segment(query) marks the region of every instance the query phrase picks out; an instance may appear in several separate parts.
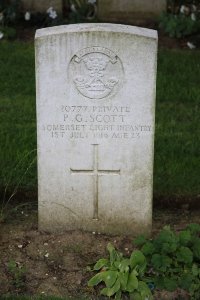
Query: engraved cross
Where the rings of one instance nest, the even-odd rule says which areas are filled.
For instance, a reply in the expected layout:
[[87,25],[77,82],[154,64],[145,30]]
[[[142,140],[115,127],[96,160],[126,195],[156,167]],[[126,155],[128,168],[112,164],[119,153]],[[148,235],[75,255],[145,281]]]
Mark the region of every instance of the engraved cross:
[[120,175],[120,170],[107,170],[99,169],[98,158],[98,144],[93,144],[93,166],[92,170],[88,169],[88,170],[83,169],[79,170],[80,169],[74,169],[70,168],[71,174],[85,174],[93,176],[93,204],[94,206],[93,219],[98,220],[98,212],[99,192],[99,176],[106,175]]

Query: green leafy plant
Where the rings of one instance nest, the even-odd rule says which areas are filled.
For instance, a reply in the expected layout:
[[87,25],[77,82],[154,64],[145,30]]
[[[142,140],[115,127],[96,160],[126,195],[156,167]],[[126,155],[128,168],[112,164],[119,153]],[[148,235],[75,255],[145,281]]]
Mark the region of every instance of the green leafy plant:
[[159,27],[164,30],[164,32],[168,34],[171,37],[179,38],[187,36],[193,34],[197,33],[200,29],[200,13],[199,15],[200,1],[198,0],[169,0],[168,2],[168,6],[167,13],[163,13],[160,18],[159,23]]
[[88,285],[91,287],[95,286],[102,282],[107,286],[101,290],[101,295],[110,297],[115,295],[115,299],[121,299],[122,293],[127,293],[130,295],[130,299],[141,300],[148,300],[153,299],[151,292],[148,286],[142,279],[146,269],[146,259],[142,252],[138,250],[132,252],[130,258],[126,258],[120,253],[109,243],[107,247],[109,254],[109,259],[102,259],[98,260],[93,269],[95,271],[100,271],[88,281]]
[[4,38],[9,39],[14,39],[16,36],[16,29],[12,26],[15,26],[16,22],[19,20],[20,16],[19,8],[20,6],[20,0],[9,0],[11,1],[5,0],[1,0],[3,1],[0,1],[0,39]]
[[1,0],[0,3],[0,9],[1,23],[4,25],[12,25],[16,23],[20,17],[20,0],[13,0],[7,1],[9,0]]
[[96,0],[70,0],[69,2],[70,6],[70,10],[69,19],[70,23],[90,22],[91,22],[96,20],[97,11]]
[[14,260],[10,260],[8,264],[8,270],[11,275],[13,280],[13,284],[16,289],[20,289],[20,290],[24,288],[25,284],[25,276],[26,270],[23,266],[18,263],[17,264]]
[[159,27],[164,30],[164,32],[168,34],[171,37],[179,38],[187,36],[197,32],[200,30],[200,19],[195,21],[190,18],[192,17],[189,17],[183,14],[174,15],[174,14],[163,13],[160,18]]
[[174,13],[178,13],[178,10],[179,12],[181,6],[183,5],[188,6],[194,5],[198,7],[199,3],[200,5],[200,0],[167,0],[167,10],[170,12]]
[[189,292],[192,299],[199,299],[200,283],[200,240],[199,236],[200,230],[200,225],[196,224],[191,224],[186,227],[186,229],[177,234],[168,227],[166,227],[152,240],[147,239],[143,236],[140,236],[134,240],[134,244],[141,248],[141,251],[147,260],[148,267],[148,271],[146,274],[146,280],[154,283],[157,288],[161,289],[165,289],[169,291],[173,291],[179,288],[183,289]]

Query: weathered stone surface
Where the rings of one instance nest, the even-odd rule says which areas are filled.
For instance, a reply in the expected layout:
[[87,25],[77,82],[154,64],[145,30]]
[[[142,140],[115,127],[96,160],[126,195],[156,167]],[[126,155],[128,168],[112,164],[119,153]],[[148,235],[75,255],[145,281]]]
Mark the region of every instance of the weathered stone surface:
[[108,22],[106,21],[113,22],[125,22],[127,23],[139,19],[143,19],[154,18],[158,16],[164,11],[166,11],[166,0],[100,0],[98,3],[98,16],[101,21]]
[[39,204],[39,229],[50,231],[80,229],[98,232],[132,234],[137,234],[141,232],[150,232],[152,219],[152,185],[154,130],[157,33],[152,30],[123,25],[107,24],[81,24],[55,27],[38,30],[36,34],[36,66],[37,100],[38,152]]
[[56,12],[60,14],[62,13],[62,0],[44,0],[40,1],[36,0],[21,0],[22,5],[22,9],[25,11],[36,12],[46,13],[46,12],[49,7],[53,7]]

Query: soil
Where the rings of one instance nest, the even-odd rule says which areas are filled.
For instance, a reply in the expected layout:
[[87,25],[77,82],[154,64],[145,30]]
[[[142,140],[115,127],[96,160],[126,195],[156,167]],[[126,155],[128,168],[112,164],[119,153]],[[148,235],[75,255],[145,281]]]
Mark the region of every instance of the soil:
[[[77,299],[80,295],[84,295],[91,299],[97,299],[98,292],[98,288],[89,288],[86,283],[93,274],[88,270],[98,259],[109,256],[106,250],[108,242],[112,244],[127,257],[134,250],[133,237],[127,236],[110,236],[95,232],[72,231],[56,234],[50,234],[46,232],[39,232],[37,228],[37,207],[35,203],[18,204],[14,207],[10,206],[8,209],[9,213],[1,223],[0,238],[0,251],[1,255],[0,272],[0,295],[15,295],[19,294],[34,295],[47,295],[64,297],[69,296]],[[155,209],[153,219],[153,229],[152,234],[154,235],[165,225],[169,225],[177,231],[182,230],[190,222],[200,223],[200,214],[199,210],[191,211],[187,209],[165,210]],[[156,291],[154,295],[154,299],[177,299],[177,295],[183,293],[183,299],[189,299],[187,295],[178,290],[173,293],[162,292]],[[15,264],[13,269],[9,266],[12,262]],[[18,275],[24,266],[25,271]]]

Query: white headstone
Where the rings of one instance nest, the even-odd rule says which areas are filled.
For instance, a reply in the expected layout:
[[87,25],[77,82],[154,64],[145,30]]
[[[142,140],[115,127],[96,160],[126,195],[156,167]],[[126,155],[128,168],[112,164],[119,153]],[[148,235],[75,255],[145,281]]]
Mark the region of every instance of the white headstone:
[[115,234],[115,233],[134,234],[151,231],[152,215],[152,196],[155,96],[157,44],[157,31],[124,25],[106,24],[78,24],[41,29],[36,32],[36,66],[37,100],[38,157],[39,203],[39,229],[51,232],[78,229]]

